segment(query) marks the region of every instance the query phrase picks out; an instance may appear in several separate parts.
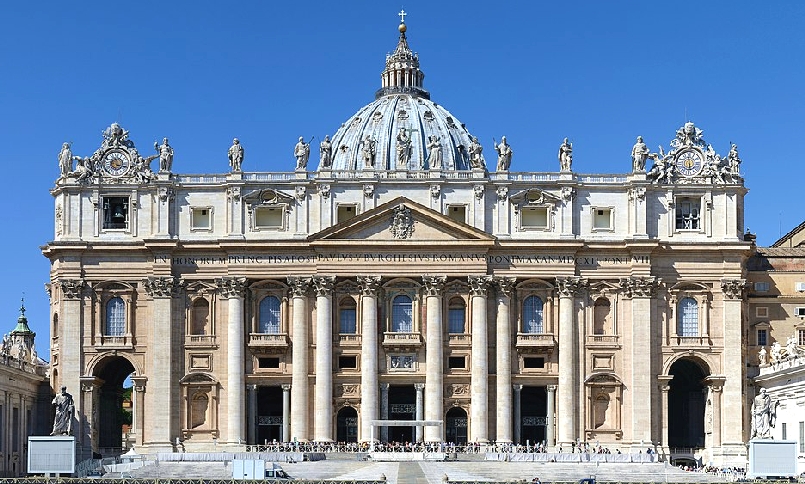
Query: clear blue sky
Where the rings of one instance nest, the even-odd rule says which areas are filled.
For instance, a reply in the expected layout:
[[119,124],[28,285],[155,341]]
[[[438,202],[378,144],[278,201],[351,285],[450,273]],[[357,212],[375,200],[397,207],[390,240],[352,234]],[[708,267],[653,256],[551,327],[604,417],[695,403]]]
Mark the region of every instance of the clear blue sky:
[[56,156],[63,142],[72,141],[74,154],[88,156],[101,144],[101,131],[113,121],[121,123],[142,153],[149,153],[153,142],[167,136],[175,150],[175,173],[227,172],[226,151],[233,137],[239,137],[246,150],[244,171],[291,171],[294,166],[292,150],[298,136],[323,138],[374,98],[386,54],[395,48],[400,7],[406,10],[410,46],[419,53],[427,90],[490,149],[491,138],[506,135],[514,150],[512,171],[557,171],[556,150],[565,136],[574,143],[574,171],[585,173],[622,173],[630,170],[630,149],[639,134],[653,150],[668,143],[686,119],[695,122],[718,153],[727,154],[730,141],[738,143],[749,193],[746,199],[746,224],[765,246],[805,219],[796,195],[803,192],[802,132],[805,127],[805,2],[549,1],[497,2],[468,0],[451,2],[405,1],[288,2],[256,1],[135,1],[131,2],[63,1],[11,1],[0,4],[0,161],[5,169],[4,187],[0,192],[2,290],[0,294],[0,333],[13,329],[23,293],[40,354],[47,356],[48,337],[46,284],[50,267],[38,248],[53,239],[53,200],[49,191],[58,175]]

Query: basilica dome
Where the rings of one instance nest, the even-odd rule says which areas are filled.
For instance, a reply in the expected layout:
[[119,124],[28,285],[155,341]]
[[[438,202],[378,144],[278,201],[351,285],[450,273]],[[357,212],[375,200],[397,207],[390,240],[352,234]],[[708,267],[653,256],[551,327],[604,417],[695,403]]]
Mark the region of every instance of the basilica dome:
[[[424,74],[419,68],[419,55],[410,50],[406,37],[406,25],[402,22],[399,27],[400,36],[395,52],[387,55],[385,68],[381,74],[382,86],[376,93],[375,100],[360,109],[339,128],[332,139],[332,166],[319,166],[318,170],[406,170],[410,171],[431,170],[470,170],[474,167],[483,168],[483,159],[480,155],[480,147],[462,123],[447,110],[430,100],[430,94],[423,87]],[[478,154],[471,157],[474,146]]]

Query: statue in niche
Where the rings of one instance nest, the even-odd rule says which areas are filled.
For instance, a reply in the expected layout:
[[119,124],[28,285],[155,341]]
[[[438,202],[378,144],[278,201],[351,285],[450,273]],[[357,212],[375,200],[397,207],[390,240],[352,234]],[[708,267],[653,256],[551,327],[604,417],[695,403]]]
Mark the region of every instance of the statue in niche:
[[766,347],[761,347],[760,351],[759,349],[758,355],[759,365],[762,366],[767,365],[767,352],[765,348]]
[[478,141],[476,137],[472,136],[468,150],[470,164],[473,169],[485,169],[485,164],[484,159],[482,153],[483,149],[481,145]]
[[633,172],[640,172],[645,171],[646,162],[649,156],[649,150],[647,146],[644,142],[642,136],[638,136],[631,153],[633,164]]
[[310,143],[304,141],[304,137],[300,136],[298,142],[295,146],[294,151],[294,155],[297,161],[296,168],[297,171],[302,171],[306,170],[307,165],[310,153]]
[[374,168],[375,163],[376,149],[376,141],[368,133],[362,143],[361,150],[363,161],[364,168]]
[[426,146],[429,151],[429,155],[427,161],[429,169],[441,169],[442,167],[443,156],[442,151],[442,146],[439,135],[430,135]]
[[238,139],[239,138],[233,138],[233,145],[229,148],[228,153],[229,163],[231,167],[233,172],[240,172],[244,156],[244,150]]
[[329,139],[329,135],[326,135],[324,139],[320,144],[320,166],[323,168],[330,167],[332,163],[332,145]]
[[499,172],[504,171],[508,171],[511,164],[511,160],[513,155],[513,151],[511,147],[506,140],[506,136],[502,136],[501,143],[497,144],[493,137],[493,143],[495,144],[495,148],[498,154],[497,171]]
[[159,162],[160,166],[159,171],[160,173],[171,172],[174,153],[173,149],[168,143],[168,139],[166,136],[160,146],[155,140],[154,145],[155,150],[159,153]]
[[66,391],[66,386],[62,386],[60,393],[55,396],[51,404],[55,406],[55,417],[52,431],[50,435],[72,435],[72,423],[75,410],[73,396]]
[[411,146],[412,144],[411,139],[405,128],[400,128],[399,132],[396,138],[396,151],[397,155],[396,162],[396,169],[400,170],[403,169],[407,169],[411,153]]
[[565,172],[571,171],[572,165],[572,143],[569,142],[568,138],[565,138],[563,142],[560,146],[558,154],[558,158],[560,163],[560,171]]
[[72,162],[81,158],[77,156],[73,156],[71,149],[71,143],[65,142],[62,147],[59,153],[58,158],[59,162],[60,174],[62,177],[66,177],[73,171],[72,166]]
[[771,428],[775,427],[776,421],[776,410],[779,402],[772,400],[765,388],[761,388],[759,393],[753,401],[751,412],[752,412],[752,429],[751,438],[757,437],[762,439],[771,438],[770,434]]

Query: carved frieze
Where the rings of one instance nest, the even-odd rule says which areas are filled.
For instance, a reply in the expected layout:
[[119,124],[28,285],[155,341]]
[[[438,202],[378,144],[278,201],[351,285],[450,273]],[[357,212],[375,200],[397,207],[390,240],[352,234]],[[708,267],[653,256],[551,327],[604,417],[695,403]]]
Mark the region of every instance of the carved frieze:
[[423,282],[426,296],[440,296],[444,288],[446,281],[446,276],[429,275],[425,274],[427,275],[423,275]]
[[483,276],[468,276],[468,278],[470,289],[470,296],[479,296],[486,297],[489,289],[493,281],[493,277],[485,275]]
[[143,280],[143,285],[148,295],[155,298],[172,297],[178,286],[178,279],[172,276],[165,277],[149,276],[147,279]]
[[223,298],[238,298],[244,296],[246,288],[246,277],[223,277],[215,280],[219,292]]
[[83,279],[59,279],[59,284],[61,288],[62,293],[66,299],[77,299],[81,297],[84,286],[84,282]]
[[344,383],[346,384],[342,384],[341,391],[341,397],[352,397],[360,395],[360,384]]
[[633,298],[648,298],[654,296],[659,288],[662,279],[652,276],[647,277],[636,277],[624,278],[620,280],[620,285],[626,297]]
[[574,297],[587,287],[588,283],[587,279],[577,276],[571,276],[567,277],[556,277],[556,286],[560,297]]
[[446,391],[448,397],[469,397],[470,393],[468,384],[451,384],[447,386],[447,393]]
[[746,279],[722,279],[721,282],[721,287],[724,294],[725,299],[741,299],[743,295],[743,292],[746,287]]

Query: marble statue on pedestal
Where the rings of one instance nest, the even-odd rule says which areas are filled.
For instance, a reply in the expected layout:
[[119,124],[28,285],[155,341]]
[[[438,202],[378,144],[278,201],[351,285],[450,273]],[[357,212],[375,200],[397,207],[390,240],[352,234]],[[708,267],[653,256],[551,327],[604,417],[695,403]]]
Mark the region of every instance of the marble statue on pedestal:
[[61,386],[61,392],[56,395],[52,402],[56,410],[53,427],[51,435],[72,435],[72,423],[75,410],[73,396],[66,391],[66,386]]
[[238,138],[233,138],[233,145],[229,148],[228,153],[229,163],[231,168],[233,172],[240,172],[244,156],[244,149],[240,143]]

